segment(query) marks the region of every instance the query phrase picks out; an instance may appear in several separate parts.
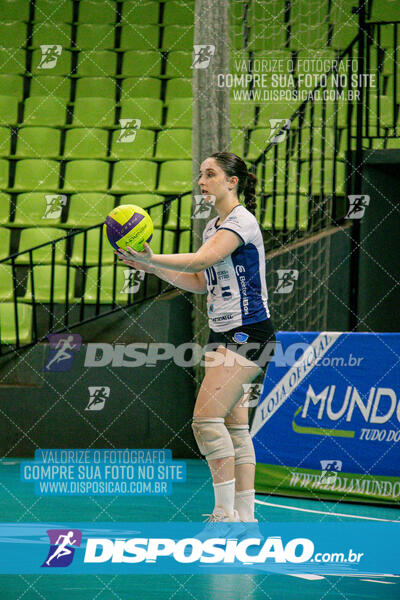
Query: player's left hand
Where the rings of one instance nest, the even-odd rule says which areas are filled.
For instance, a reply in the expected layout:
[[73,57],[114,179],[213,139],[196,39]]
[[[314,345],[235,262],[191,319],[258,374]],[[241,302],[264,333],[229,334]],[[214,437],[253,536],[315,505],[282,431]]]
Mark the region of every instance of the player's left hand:
[[128,245],[126,250],[120,249],[117,253],[117,255],[125,259],[130,260],[134,260],[137,262],[145,264],[151,264],[154,254],[149,245],[144,241],[144,249],[142,252],[138,252],[133,249]]

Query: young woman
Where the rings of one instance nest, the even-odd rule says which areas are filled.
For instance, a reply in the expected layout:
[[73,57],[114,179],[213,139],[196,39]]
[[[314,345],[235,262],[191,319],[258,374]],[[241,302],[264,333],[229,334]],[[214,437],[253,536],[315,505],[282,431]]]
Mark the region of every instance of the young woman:
[[[203,233],[203,244],[196,253],[174,254],[154,254],[147,243],[144,252],[120,251],[116,253],[124,263],[154,274],[176,286],[195,293],[208,293],[207,301],[210,331],[209,342],[217,349],[205,353],[205,375],[195,404],[192,427],[200,451],[206,458],[212,475],[215,498],[215,506],[209,521],[254,521],[254,489],[255,455],[248,423],[248,407],[239,401],[243,395],[245,384],[249,384],[266,368],[265,356],[271,357],[275,338],[269,312],[265,273],[265,254],[262,234],[254,214],[256,177],[249,172],[243,160],[230,152],[218,152],[202,161],[198,183],[206,201],[210,202],[211,196],[215,196],[215,206],[218,216],[208,222]],[[243,193],[245,206],[238,201]]]

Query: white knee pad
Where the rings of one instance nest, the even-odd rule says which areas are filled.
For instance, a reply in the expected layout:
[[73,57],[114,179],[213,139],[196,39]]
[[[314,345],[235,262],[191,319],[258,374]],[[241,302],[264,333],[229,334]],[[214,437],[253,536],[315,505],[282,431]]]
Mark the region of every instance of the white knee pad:
[[227,427],[232,440],[235,453],[235,465],[242,464],[256,464],[255,453],[253,444],[248,425],[235,425],[229,424]]
[[211,460],[223,458],[233,457],[235,453],[231,437],[224,422],[224,418],[212,417],[193,417],[192,427],[194,435],[200,451],[206,458],[207,460]]

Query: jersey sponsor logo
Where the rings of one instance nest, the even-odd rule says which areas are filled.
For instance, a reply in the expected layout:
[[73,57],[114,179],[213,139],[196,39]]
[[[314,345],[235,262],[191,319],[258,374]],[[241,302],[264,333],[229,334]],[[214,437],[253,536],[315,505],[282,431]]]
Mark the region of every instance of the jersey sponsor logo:
[[227,314],[222,316],[213,318],[212,321],[216,322],[220,321],[229,320],[233,318],[233,315],[231,314]]
[[238,342],[236,343],[242,344],[246,342],[248,340],[249,336],[249,335],[243,332],[236,332],[232,337],[233,341]]
[[244,274],[246,270],[243,265],[238,264],[235,268],[235,271],[239,281],[242,298],[243,310],[245,315],[248,315],[249,311],[249,300],[247,294],[246,282],[246,278]]

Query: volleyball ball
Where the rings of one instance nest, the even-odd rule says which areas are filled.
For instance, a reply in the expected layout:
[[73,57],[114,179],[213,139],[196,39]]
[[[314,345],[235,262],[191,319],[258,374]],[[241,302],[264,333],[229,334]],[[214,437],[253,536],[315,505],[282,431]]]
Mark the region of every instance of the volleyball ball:
[[153,233],[153,223],[149,214],[143,208],[130,204],[119,206],[113,209],[106,218],[103,228],[103,230],[113,248],[117,250],[121,248],[125,250],[129,246],[136,251],[140,252],[144,250],[144,242],[150,243]]

